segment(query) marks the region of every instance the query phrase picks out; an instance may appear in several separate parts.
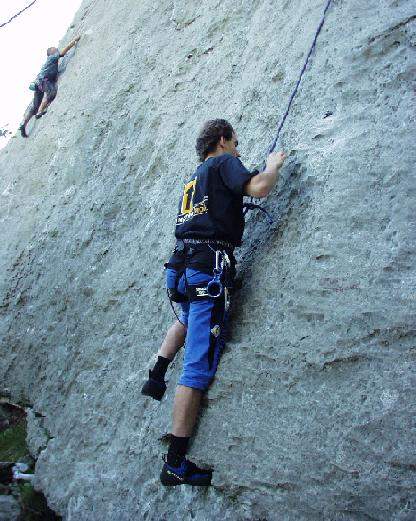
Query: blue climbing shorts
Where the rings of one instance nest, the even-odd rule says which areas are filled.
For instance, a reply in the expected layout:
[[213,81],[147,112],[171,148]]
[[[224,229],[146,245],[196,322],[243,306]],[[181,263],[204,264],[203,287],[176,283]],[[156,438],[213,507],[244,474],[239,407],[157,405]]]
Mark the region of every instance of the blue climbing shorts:
[[[182,308],[181,319],[187,327],[183,371],[178,384],[203,391],[208,388],[216,372],[221,352],[225,344],[227,315],[225,303],[225,296],[224,291],[219,298],[204,298],[180,304]],[[191,268],[187,268],[184,276],[179,280],[178,290],[185,293],[185,278],[188,285],[199,284],[204,285],[211,280],[213,276]]]

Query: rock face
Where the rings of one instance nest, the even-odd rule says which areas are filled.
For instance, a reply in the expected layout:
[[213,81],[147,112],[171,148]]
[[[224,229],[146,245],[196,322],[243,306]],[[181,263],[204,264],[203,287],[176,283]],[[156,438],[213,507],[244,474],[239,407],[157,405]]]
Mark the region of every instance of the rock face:
[[265,204],[275,220],[271,227],[261,213],[249,215],[239,266],[245,281],[234,302],[233,337],[223,356],[215,382],[207,395],[190,457],[215,468],[213,488],[164,490],[158,482],[164,433],[169,432],[174,387],[182,365],[179,357],[170,375],[169,392],[160,404],[140,396],[139,389],[172,316],[163,287],[163,264],[173,245],[173,222],[182,185],[196,166],[194,143],[197,130],[207,118],[226,117],[238,131],[242,159],[250,169],[260,165],[304,61],[324,7],[321,1],[254,0],[154,1],[85,0],[64,42],[81,30],[84,34],[60,81],[58,96],[47,116],[33,124],[29,140],[17,138],[0,154],[1,234],[1,345],[0,380],[15,399],[34,405],[29,418],[30,445],[38,457],[36,477],[50,504],[67,521],[194,520],[267,521],[376,520],[409,521],[416,518],[415,238],[414,116],[415,30],[414,2],[406,0],[334,1],[281,138],[289,156],[278,185]]
[[12,495],[2,496],[0,494],[0,521],[18,521],[20,514],[20,507],[18,502]]

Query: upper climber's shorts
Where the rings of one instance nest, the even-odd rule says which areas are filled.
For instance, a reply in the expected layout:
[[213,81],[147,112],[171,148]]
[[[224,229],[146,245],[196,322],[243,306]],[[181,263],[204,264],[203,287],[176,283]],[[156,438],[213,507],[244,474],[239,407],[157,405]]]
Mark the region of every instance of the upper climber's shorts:
[[57,83],[57,81],[53,81],[49,79],[45,78],[38,83],[37,89],[42,92],[46,94],[47,98],[47,99],[50,103],[56,96],[58,88]]
[[25,115],[25,119],[28,119],[37,113],[39,109],[43,99],[44,94],[46,94],[47,100],[49,103],[53,101],[56,96],[58,88],[56,80],[55,82],[46,79],[37,83],[33,99],[26,111]]
[[[225,295],[224,290],[220,297],[214,298],[209,297],[188,302],[182,303],[181,322],[187,327],[183,371],[178,384],[201,390],[206,390],[210,384],[216,372],[221,352],[225,344],[226,333],[227,313],[225,303]],[[199,284],[204,285],[211,281],[213,276],[191,268],[187,268],[184,275],[179,282],[178,290],[185,293],[185,281],[188,285]]]

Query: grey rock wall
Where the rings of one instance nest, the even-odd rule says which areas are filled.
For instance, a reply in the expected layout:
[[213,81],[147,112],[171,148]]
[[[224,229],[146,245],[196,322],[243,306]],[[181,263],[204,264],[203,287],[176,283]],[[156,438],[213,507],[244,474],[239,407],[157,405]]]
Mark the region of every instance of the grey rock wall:
[[289,157],[278,185],[265,204],[275,219],[271,227],[262,214],[249,215],[239,271],[246,281],[234,304],[233,337],[223,356],[217,377],[206,397],[191,457],[215,468],[213,488],[164,490],[158,483],[164,434],[169,431],[174,385],[180,373],[180,356],[171,371],[168,396],[158,405],[138,393],[172,315],[164,294],[162,265],[173,245],[173,222],[181,186],[196,166],[194,143],[197,130],[208,117],[228,117],[238,131],[243,162],[251,169],[260,164],[293,88],[322,13],[323,3],[315,0],[269,0],[135,1],[85,0],[64,42],[81,30],[85,34],[61,78],[58,97],[47,115],[32,126],[30,140],[15,139],[0,155],[1,380],[16,399],[32,404],[29,420],[30,448],[37,455],[36,480],[52,507],[68,521],[126,520],[351,521],[378,520],[409,521],[416,518],[415,325],[415,152],[414,141],[415,3],[410,0],[334,0],[312,61],[281,136]]
[[13,496],[9,495],[0,496],[0,521],[18,521],[20,513],[20,506],[17,500]]

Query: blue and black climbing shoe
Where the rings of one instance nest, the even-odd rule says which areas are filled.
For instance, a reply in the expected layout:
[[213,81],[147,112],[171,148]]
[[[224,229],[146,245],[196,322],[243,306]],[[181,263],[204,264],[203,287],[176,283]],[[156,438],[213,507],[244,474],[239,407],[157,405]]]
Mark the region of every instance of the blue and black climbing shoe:
[[160,480],[163,486],[175,486],[184,484],[194,486],[210,486],[212,478],[212,470],[208,470],[199,468],[195,464],[184,458],[179,467],[172,466],[165,462],[160,475]]
[[149,372],[149,378],[142,387],[141,394],[152,397],[156,400],[160,401],[162,398],[166,390],[166,384],[164,380],[154,378],[150,369]]

